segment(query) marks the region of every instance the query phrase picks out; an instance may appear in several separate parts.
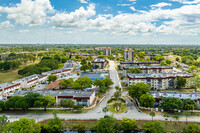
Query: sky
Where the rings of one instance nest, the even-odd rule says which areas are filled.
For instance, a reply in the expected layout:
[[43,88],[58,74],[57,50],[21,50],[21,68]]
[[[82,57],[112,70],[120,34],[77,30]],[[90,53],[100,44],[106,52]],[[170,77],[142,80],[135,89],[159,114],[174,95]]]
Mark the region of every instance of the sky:
[[46,39],[46,44],[189,44],[187,45],[196,44],[200,44],[200,0],[0,0],[0,44],[44,44]]

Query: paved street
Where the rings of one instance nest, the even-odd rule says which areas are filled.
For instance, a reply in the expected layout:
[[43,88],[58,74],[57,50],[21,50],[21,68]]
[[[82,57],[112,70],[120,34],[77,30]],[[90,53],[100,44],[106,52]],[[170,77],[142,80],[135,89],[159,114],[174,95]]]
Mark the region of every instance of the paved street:
[[[106,106],[107,102],[107,100],[111,98],[115,91],[115,86],[121,86],[119,80],[117,72],[115,68],[115,65],[114,61],[110,61],[110,76],[114,83],[115,84],[110,87],[110,91],[107,94],[105,98],[97,108],[91,111],[85,113],[79,114],[58,114],[58,116],[62,119],[98,119],[104,117],[104,113],[102,112],[102,108]],[[128,103],[128,110],[126,113],[120,114],[113,114],[117,119],[121,119],[124,117],[140,120],[151,120],[151,118],[149,115],[138,111],[134,105],[134,103],[129,99],[127,99]],[[32,113],[20,114],[15,114],[11,113],[13,114],[5,114],[9,116],[9,120],[14,121],[19,119],[20,118],[24,117],[29,118],[36,119],[36,121],[39,121],[51,118],[54,116],[51,114],[45,114],[47,113],[41,114]],[[189,117],[188,120],[189,121],[199,122],[200,121],[199,117]],[[155,115],[157,116],[153,118],[156,120],[164,120],[163,116],[159,115]],[[185,117],[180,117],[179,121],[185,121]],[[111,115],[112,115],[111,111],[106,114]]]

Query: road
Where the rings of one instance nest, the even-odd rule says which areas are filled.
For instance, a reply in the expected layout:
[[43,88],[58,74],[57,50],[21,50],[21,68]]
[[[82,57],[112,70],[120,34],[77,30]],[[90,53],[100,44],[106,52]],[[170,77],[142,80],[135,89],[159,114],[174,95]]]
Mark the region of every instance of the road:
[[[107,94],[104,99],[97,108],[91,111],[85,113],[77,114],[58,114],[58,117],[61,119],[99,119],[103,117],[104,117],[104,113],[102,112],[102,108],[104,108],[107,104],[107,100],[111,98],[115,91],[115,86],[121,86],[117,72],[115,68],[115,64],[114,61],[109,61],[110,63],[110,76],[114,83],[111,87],[110,85],[110,90]],[[121,118],[125,117],[138,120],[150,120],[152,119],[149,115],[138,111],[133,102],[132,103],[130,99],[127,99],[128,105],[128,110],[126,113],[118,114],[113,114],[110,112],[106,113],[109,115],[113,115],[115,118],[119,119],[123,119]],[[5,114],[8,115],[10,121],[15,121],[23,117],[34,119],[38,122],[39,121],[45,120],[53,117],[53,115],[51,114],[46,113],[42,114],[36,113],[26,113],[16,114],[12,113],[8,114],[9,113]],[[199,122],[200,121],[199,117],[195,117],[188,117],[188,121],[197,122]],[[164,117],[161,115],[156,115],[154,118],[154,120],[164,120]],[[181,116],[179,120],[180,121],[185,121],[185,117]]]

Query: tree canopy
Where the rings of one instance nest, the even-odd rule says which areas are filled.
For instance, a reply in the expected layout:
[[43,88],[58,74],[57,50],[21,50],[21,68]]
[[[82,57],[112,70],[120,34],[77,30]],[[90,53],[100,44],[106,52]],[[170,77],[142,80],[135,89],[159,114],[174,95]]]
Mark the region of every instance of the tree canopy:
[[183,105],[183,103],[179,98],[171,97],[166,97],[168,98],[164,98],[161,104],[161,107],[165,110],[174,111],[174,109],[182,109]]
[[149,91],[150,87],[148,84],[140,83],[136,83],[138,84],[133,84],[128,87],[128,91],[130,96],[133,98],[139,99],[141,95],[145,94],[150,91],[150,89]]

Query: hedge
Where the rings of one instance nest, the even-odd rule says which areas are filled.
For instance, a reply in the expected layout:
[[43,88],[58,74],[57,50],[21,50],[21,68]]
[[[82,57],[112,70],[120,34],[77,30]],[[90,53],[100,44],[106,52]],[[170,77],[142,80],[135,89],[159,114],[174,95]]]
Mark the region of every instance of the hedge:
[[112,98],[108,100],[107,103],[110,103],[115,100],[120,100],[120,101],[125,103],[127,101],[125,99],[121,98]]

